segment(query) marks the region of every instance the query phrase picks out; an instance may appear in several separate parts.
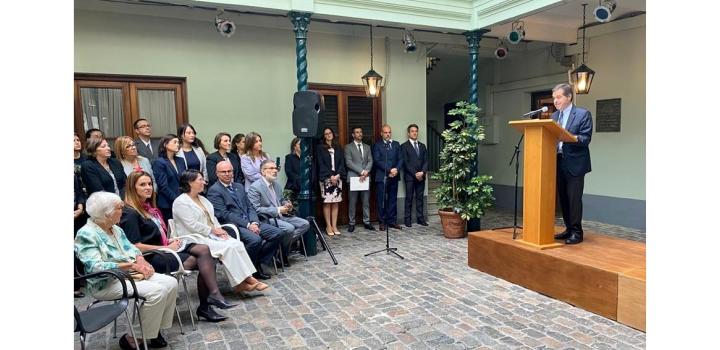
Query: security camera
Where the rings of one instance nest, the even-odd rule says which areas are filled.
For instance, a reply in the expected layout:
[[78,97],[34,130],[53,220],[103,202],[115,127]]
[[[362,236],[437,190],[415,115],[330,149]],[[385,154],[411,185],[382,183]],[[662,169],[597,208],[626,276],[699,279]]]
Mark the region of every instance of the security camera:
[[412,52],[416,51],[416,41],[412,34],[409,30],[406,30],[403,36],[402,42],[405,46],[405,52]]
[[219,33],[224,37],[228,37],[227,38],[231,37],[234,33],[236,29],[236,25],[231,21],[226,19],[218,18],[216,20],[216,28]]
[[508,42],[514,45],[520,43],[524,39],[525,35],[524,22],[520,21],[512,22],[512,30],[507,34],[507,38]]
[[601,1],[600,5],[595,8],[593,12],[595,18],[598,22],[605,23],[610,21],[613,13],[616,7],[616,2],[609,0]]
[[505,47],[501,46],[497,48],[496,49],[494,53],[495,57],[499,60],[502,60],[506,58],[508,54],[509,50]]

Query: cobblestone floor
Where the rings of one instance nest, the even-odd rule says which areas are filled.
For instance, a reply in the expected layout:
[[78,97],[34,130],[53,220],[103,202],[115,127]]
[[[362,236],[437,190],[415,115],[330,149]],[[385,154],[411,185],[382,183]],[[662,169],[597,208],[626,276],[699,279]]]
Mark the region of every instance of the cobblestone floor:
[[[272,288],[265,292],[241,297],[231,293],[224,272],[218,271],[218,277],[227,299],[241,304],[232,310],[220,310],[231,318],[218,324],[201,321],[193,332],[183,298],[180,308],[186,335],[181,334],[176,320],[173,328],[163,332],[172,349],[645,349],[645,333],[470,268],[467,264],[467,239],[450,240],[443,238],[438,216],[430,216],[430,227],[405,228],[401,231],[390,230],[391,246],[397,247],[404,260],[383,252],[367,257],[362,255],[385,248],[385,234],[367,232],[359,226],[355,232],[328,239],[340,264],[333,265],[328,254],[322,251],[307,261],[297,256],[293,261],[293,266],[268,281]],[[586,229],[644,242],[645,234],[635,230],[599,223],[584,222]],[[89,349],[119,349],[117,339],[112,339],[112,326],[89,336]],[[513,225],[512,213],[489,212],[482,222],[482,229]],[[194,279],[189,285],[193,303],[197,306]],[[119,320],[118,335],[126,332],[127,324]],[[90,298],[76,300],[76,305],[86,305]],[[75,348],[80,349],[77,334]]]

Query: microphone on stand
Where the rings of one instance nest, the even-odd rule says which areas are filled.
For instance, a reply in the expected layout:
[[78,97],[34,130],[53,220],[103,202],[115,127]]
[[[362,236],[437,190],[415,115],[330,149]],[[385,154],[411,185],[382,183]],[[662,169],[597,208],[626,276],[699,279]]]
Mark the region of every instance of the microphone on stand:
[[530,119],[537,119],[541,113],[544,113],[548,111],[548,107],[547,106],[543,106],[543,107],[537,110],[531,111],[522,115],[522,118],[529,117],[533,117]]

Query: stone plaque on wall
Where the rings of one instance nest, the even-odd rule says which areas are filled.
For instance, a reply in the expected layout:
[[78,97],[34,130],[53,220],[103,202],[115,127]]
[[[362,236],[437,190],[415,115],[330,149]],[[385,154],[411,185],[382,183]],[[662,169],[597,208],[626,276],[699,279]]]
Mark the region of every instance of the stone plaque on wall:
[[596,102],[596,125],[595,132],[620,132],[621,128],[621,98],[598,100]]

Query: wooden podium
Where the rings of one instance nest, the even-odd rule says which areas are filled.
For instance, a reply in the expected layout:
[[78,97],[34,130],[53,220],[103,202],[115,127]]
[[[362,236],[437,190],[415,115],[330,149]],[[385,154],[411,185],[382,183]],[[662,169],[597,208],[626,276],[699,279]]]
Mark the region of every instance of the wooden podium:
[[518,241],[540,249],[556,248],[564,244],[554,242],[554,226],[555,218],[557,145],[559,141],[566,142],[576,142],[576,137],[569,133],[553,120],[549,119],[509,121],[511,126],[524,133],[524,152],[523,207],[523,224],[522,237]]

